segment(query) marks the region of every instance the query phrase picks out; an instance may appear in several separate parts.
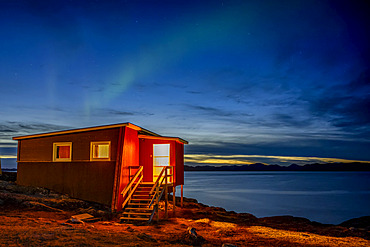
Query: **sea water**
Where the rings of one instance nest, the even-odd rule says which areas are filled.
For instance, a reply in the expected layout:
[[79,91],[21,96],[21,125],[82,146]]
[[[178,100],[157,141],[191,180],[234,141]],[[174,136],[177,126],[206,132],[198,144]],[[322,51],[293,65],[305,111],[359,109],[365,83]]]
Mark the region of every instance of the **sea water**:
[[222,207],[229,211],[250,213],[258,217],[289,215],[308,218],[312,221],[331,224],[338,224],[349,219],[370,215],[370,172],[266,172],[262,171],[250,172],[195,172],[185,172],[184,196],[196,199],[200,202],[208,205]]

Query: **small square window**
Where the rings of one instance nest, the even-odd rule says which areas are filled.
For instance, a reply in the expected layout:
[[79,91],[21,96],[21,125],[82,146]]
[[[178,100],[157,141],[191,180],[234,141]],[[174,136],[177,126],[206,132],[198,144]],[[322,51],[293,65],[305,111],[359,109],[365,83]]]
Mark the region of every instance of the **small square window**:
[[53,161],[71,161],[72,146],[72,142],[63,142],[59,143],[53,143]]
[[110,142],[108,141],[106,142],[91,142],[90,159],[91,160],[110,160]]

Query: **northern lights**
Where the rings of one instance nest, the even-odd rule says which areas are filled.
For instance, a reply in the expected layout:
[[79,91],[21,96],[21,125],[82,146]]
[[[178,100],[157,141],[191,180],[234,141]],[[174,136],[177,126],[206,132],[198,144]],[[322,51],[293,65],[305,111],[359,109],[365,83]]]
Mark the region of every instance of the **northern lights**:
[[366,1],[159,1],[152,2],[140,1],[16,1],[0,1],[0,138],[0,158],[6,159],[16,156],[16,143],[11,140],[12,136],[124,122],[131,122],[164,135],[181,137],[191,142],[186,148],[187,157],[198,157],[199,164],[215,157],[209,162],[258,162],[288,164],[291,156],[300,162],[340,160],[370,160],[370,138],[369,26],[368,5]]

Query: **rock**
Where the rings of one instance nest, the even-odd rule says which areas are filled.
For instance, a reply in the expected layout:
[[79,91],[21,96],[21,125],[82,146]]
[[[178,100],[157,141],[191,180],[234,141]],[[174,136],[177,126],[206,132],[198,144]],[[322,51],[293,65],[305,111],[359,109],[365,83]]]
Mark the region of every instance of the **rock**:
[[60,224],[62,225],[61,229],[66,230],[75,230],[75,229],[71,224],[65,223]]
[[129,225],[126,229],[127,231],[132,232],[135,230],[133,229],[132,229]]
[[254,223],[258,221],[258,218],[255,216],[251,214],[247,213],[241,213],[237,214],[237,217],[244,223]]
[[3,171],[1,176],[1,173],[0,175],[0,179],[4,181],[15,182],[17,178],[17,173],[15,172],[7,172]]
[[197,238],[197,236],[196,229],[194,228],[189,227],[187,230],[189,234],[195,238]]
[[61,225],[67,227],[72,228],[74,227],[70,224],[66,223],[61,223]]
[[228,243],[226,243],[221,246],[223,247],[236,247],[238,246]]
[[143,240],[154,242],[157,242],[157,240],[156,240],[150,235],[143,233],[139,234],[138,233],[137,237]]
[[83,224],[85,223],[81,220],[76,218],[71,218],[70,221],[71,223],[78,224]]
[[33,207],[41,210],[52,211],[60,212],[64,213],[64,211],[56,208],[51,207],[42,203],[34,201],[27,201],[23,203],[25,205],[29,207]]
[[196,229],[191,227],[187,227],[189,228],[182,234],[173,241],[170,242],[176,244],[177,243],[195,246],[200,246],[207,241],[201,236],[196,233]]
[[211,221],[209,220],[211,219],[206,218],[202,218],[204,219],[195,220],[196,223],[203,223],[208,225],[208,223],[209,225]]
[[278,216],[266,217],[260,218],[260,221],[270,222],[276,224],[292,224],[290,223],[310,224],[311,222],[309,219],[301,217],[296,217],[288,215],[284,215],[282,216]]
[[97,210],[96,213],[98,216],[105,216],[107,213],[101,210]]
[[[191,198],[183,197],[183,202],[186,203],[197,203],[199,202],[195,199]],[[180,205],[181,199],[181,197],[176,196],[176,204],[179,205]]]
[[357,218],[356,218],[345,221],[338,225],[341,226],[351,228],[359,228],[370,229],[370,216],[365,216]]
[[4,205],[5,203],[5,201],[1,199],[0,200],[0,205]]

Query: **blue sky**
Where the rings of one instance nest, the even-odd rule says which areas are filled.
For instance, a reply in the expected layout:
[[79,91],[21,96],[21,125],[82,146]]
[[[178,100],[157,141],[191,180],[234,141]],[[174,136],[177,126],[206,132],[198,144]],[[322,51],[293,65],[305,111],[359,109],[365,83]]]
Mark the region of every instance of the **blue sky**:
[[285,164],[283,156],[295,157],[301,163],[323,158],[332,158],[370,161],[370,132],[369,31],[366,1],[122,1],[0,1],[0,149],[0,158],[12,158],[16,153],[16,142],[10,140],[13,136],[123,122],[130,122],[164,135],[181,137],[189,141],[186,151],[192,161],[214,156],[229,160],[239,156],[241,162],[258,162]]

